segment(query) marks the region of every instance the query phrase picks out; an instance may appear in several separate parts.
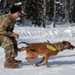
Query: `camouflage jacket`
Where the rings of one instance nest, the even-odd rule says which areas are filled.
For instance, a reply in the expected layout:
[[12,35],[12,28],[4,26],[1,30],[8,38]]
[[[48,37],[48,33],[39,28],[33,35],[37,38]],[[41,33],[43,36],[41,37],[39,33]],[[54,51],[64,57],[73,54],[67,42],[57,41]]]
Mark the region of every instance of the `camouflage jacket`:
[[14,29],[14,25],[16,21],[15,20],[12,16],[11,14],[7,14],[0,16],[0,34],[5,35],[12,37],[12,34]]

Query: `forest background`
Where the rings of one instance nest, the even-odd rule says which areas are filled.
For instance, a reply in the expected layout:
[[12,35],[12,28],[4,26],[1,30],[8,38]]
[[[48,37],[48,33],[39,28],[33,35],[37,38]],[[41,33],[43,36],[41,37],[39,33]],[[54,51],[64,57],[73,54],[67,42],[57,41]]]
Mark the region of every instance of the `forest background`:
[[48,22],[53,25],[54,28],[58,22],[59,23],[61,24],[66,22],[73,23],[75,22],[75,0],[0,0],[0,15],[7,13],[9,13],[10,9],[13,4],[20,6],[22,10],[23,14],[21,17],[21,20],[18,22],[23,23],[20,25],[25,25],[25,21],[28,20],[30,20],[33,25],[34,23],[35,28],[37,26],[41,26],[45,28],[46,27],[46,23]]

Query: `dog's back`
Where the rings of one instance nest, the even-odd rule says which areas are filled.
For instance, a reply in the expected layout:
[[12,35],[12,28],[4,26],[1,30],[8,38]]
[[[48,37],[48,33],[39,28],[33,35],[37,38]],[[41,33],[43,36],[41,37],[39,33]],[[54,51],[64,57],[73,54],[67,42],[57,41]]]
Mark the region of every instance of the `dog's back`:
[[50,48],[47,48],[47,45],[49,45],[49,43],[34,43],[30,45],[29,44],[28,49],[36,50],[34,51],[37,52],[41,55],[41,54],[45,54],[46,56],[46,54],[55,55],[59,52],[58,51],[54,51]]

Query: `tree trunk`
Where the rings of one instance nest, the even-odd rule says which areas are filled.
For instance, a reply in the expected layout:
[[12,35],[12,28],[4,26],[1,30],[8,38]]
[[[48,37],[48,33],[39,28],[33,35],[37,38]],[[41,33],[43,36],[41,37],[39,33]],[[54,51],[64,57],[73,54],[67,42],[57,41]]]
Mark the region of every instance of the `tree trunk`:
[[7,0],[4,0],[4,6],[5,8],[7,4]]
[[46,0],[43,0],[43,26],[45,29],[46,25]]
[[67,1],[65,0],[63,0],[64,8],[63,6],[63,11],[65,15],[64,21],[67,21],[68,20],[68,16],[67,5]]
[[74,12],[74,9],[73,11],[74,5],[74,0],[70,0],[70,14],[69,21],[70,23],[74,21],[73,20],[74,14],[73,16]]
[[54,12],[53,23],[53,27],[55,27],[56,15],[56,0],[54,0]]

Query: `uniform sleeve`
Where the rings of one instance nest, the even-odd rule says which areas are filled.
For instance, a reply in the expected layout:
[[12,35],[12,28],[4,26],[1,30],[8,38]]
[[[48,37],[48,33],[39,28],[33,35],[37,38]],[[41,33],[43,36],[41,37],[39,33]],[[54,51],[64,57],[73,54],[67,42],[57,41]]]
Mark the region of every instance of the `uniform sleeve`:
[[7,18],[5,18],[1,24],[0,27],[0,34],[7,35],[8,36],[12,36],[13,32],[8,32],[6,31],[8,27],[10,24],[10,20]]
[[11,37],[13,36],[13,32],[8,32],[7,35]]

